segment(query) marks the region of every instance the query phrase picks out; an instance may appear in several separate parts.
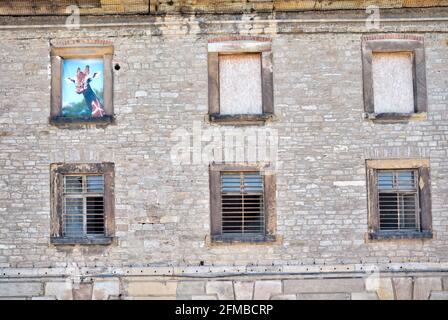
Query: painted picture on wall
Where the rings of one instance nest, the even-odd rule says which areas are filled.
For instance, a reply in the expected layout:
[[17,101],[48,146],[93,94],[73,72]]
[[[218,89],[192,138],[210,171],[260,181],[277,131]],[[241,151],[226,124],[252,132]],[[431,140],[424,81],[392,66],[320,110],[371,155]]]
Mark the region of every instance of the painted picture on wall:
[[76,118],[99,118],[105,115],[103,94],[104,88],[104,78],[103,76],[104,64],[102,59],[64,59],[63,63],[62,86],[62,116]]

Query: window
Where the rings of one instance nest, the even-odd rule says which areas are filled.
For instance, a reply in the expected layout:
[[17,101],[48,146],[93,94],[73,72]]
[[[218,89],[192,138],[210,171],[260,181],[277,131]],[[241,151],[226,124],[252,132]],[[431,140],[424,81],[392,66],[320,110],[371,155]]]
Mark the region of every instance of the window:
[[264,211],[263,179],[260,172],[221,172],[221,208],[222,218],[221,233],[224,235],[233,235],[237,236],[244,235],[264,235],[265,226]]
[[57,125],[66,125],[72,123],[89,123],[106,124],[112,122],[113,118],[112,91],[112,65],[113,47],[109,45],[99,45],[104,42],[83,43],[76,46],[70,46],[52,47],[51,52],[52,77],[51,114],[50,123]]
[[69,238],[100,237],[104,236],[104,177],[101,175],[65,175],[64,180],[63,209],[62,214],[62,233],[63,237]]
[[235,124],[263,122],[273,118],[273,87],[271,42],[267,39],[259,37],[227,37],[210,40],[208,46],[209,97],[209,117],[210,121],[222,122]]
[[369,219],[370,239],[397,238],[417,238],[432,237],[430,193],[429,162],[425,160],[368,160],[367,163],[369,191]]
[[52,217],[52,233],[51,237],[52,243],[59,244],[108,244],[112,241],[114,220],[113,219],[113,191],[114,165],[111,163],[102,163],[100,164],[51,164],[51,171]]
[[378,170],[377,175],[379,230],[384,231],[392,230],[393,231],[404,231],[408,230],[415,231],[419,231],[419,213],[418,188],[417,184],[418,178],[418,171],[414,170],[397,170],[393,171],[387,170]]
[[395,35],[371,35],[363,37],[363,61],[364,95],[366,118],[376,120],[396,120],[425,119],[427,110],[426,78],[424,44],[423,37],[414,35]]
[[211,197],[211,212],[212,240],[216,242],[221,242],[244,241],[248,242],[271,241],[275,241],[275,177],[263,168],[252,166],[241,166],[219,165],[213,164],[210,169]]

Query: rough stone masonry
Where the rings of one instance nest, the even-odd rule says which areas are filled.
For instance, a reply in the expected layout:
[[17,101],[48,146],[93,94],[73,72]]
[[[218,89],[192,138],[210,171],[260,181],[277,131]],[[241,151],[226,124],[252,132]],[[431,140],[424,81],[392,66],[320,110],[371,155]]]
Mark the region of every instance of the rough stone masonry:
[[[14,16],[8,11],[0,16],[0,298],[5,299],[448,299],[448,228],[447,209],[448,189],[448,8],[381,8],[380,29],[367,29],[365,9],[328,11],[312,10],[238,10],[221,13],[152,13],[145,15],[81,15],[81,28],[65,28],[65,16]],[[216,244],[210,241],[210,209],[209,166],[203,163],[178,164],[171,161],[170,154],[177,141],[172,134],[177,129],[191,130],[196,121],[205,129],[212,127],[224,132],[228,128],[207,122],[208,100],[207,42],[209,38],[240,35],[269,37],[272,41],[275,119],[264,125],[278,132],[277,156],[281,164],[276,169],[276,230],[278,241],[267,243]],[[427,120],[392,123],[377,123],[364,118],[361,37],[370,33],[406,33],[424,36],[426,61],[428,108]],[[114,47],[113,98],[115,122],[109,126],[85,125],[63,128],[50,124],[51,72],[50,49],[53,44],[78,40],[109,41]],[[50,243],[50,163],[96,163],[112,161],[115,165],[115,239],[111,245],[57,245]],[[410,159],[430,159],[432,219],[432,238],[368,241],[366,159]]]

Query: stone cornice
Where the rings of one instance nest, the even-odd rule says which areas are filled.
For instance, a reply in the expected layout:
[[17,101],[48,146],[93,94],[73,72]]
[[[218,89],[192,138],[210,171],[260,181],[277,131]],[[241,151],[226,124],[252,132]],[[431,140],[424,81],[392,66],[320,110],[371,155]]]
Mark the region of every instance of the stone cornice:
[[265,12],[312,11],[345,10],[363,10],[372,5],[382,8],[409,8],[442,7],[448,6],[448,0],[368,0],[364,1],[350,0],[302,0],[298,1],[288,0],[252,0],[242,1],[220,0],[128,0],[36,0],[27,2],[11,0],[5,0],[0,5],[0,15],[69,15],[71,11],[66,12],[68,6],[78,3],[81,14],[94,14],[98,15],[151,14],[202,13],[242,13]]

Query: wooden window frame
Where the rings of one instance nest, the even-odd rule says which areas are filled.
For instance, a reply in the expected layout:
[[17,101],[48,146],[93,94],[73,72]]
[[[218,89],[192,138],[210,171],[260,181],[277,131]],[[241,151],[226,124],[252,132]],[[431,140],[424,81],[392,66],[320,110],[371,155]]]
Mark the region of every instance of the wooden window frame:
[[[100,125],[107,125],[114,122],[113,97],[113,59],[114,49],[112,45],[101,45],[95,43],[73,46],[52,47],[50,51],[51,61],[51,103],[50,124],[63,127],[66,126],[92,123]],[[62,87],[63,59],[89,59],[91,58],[103,59],[104,71],[104,105],[105,115],[100,118],[80,118],[64,117],[61,115],[62,105]]]
[[[211,241],[215,243],[223,243],[242,242],[246,243],[269,242],[273,242],[277,241],[276,230],[277,219],[276,214],[276,177],[271,169],[269,164],[260,165],[238,164],[211,164],[209,168],[210,182],[210,200],[211,216],[210,220],[211,226]],[[265,234],[254,236],[228,236],[221,233],[222,218],[221,209],[221,173],[226,172],[236,172],[259,172],[263,175],[264,196]]]
[[[258,37],[243,37],[228,37],[209,40],[208,47],[208,85],[209,121],[225,124],[245,124],[262,123],[274,119],[273,82],[273,64],[272,47],[270,39]],[[227,115],[220,114],[220,95],[219,72],[219,56],[225,54],[242,54],[246,53],[261,53],[261,73],[262,95],[262,114],[243,114]]]
[[[114,163],[102,162],[104,163],[54,163],[50,165],[50,181],[51,203],[51,229],[50,242],[53,244],[70,244],[68,245],[78,244],[107,245],[113,242],[115,232],[114,205]],[[105,233],[104,237],[84,237],[74,238],[63,237],[63,227],[62,223],[63,205],[64,179],[64,175],[73,175],[76,174],[100,174],[104,176],[104,226]]]
[[[388,34],[384,35],[371,35],[363,36],[362,41],[362,53],[364,96],[364,110],[365,108],[364,118],[376,121],[396,121],[423,120],[427,119],[427,95],[425,54],[424,37],[419,35],[397,34]],[[413,59],[413,73],[414,95],[414,113],[375,113],[374,102],[373,75],[372,66],[374,53],[392,53],[395,52],[411,52]]]
[[[389,159],[387,160],[366,160],[368,199],[368,240],[375,240],[402,239],[414,239],[433,238],[432,227],[431,198],[430,164],[429,160],[411,159]],[[379,224],[377,174],[378,170],[418,170],[418,198],[419,202],[418,205],[420,209],[419,218],[420,231],[408,231],[404,230],[398,231],[388,231],[380,230]]]

